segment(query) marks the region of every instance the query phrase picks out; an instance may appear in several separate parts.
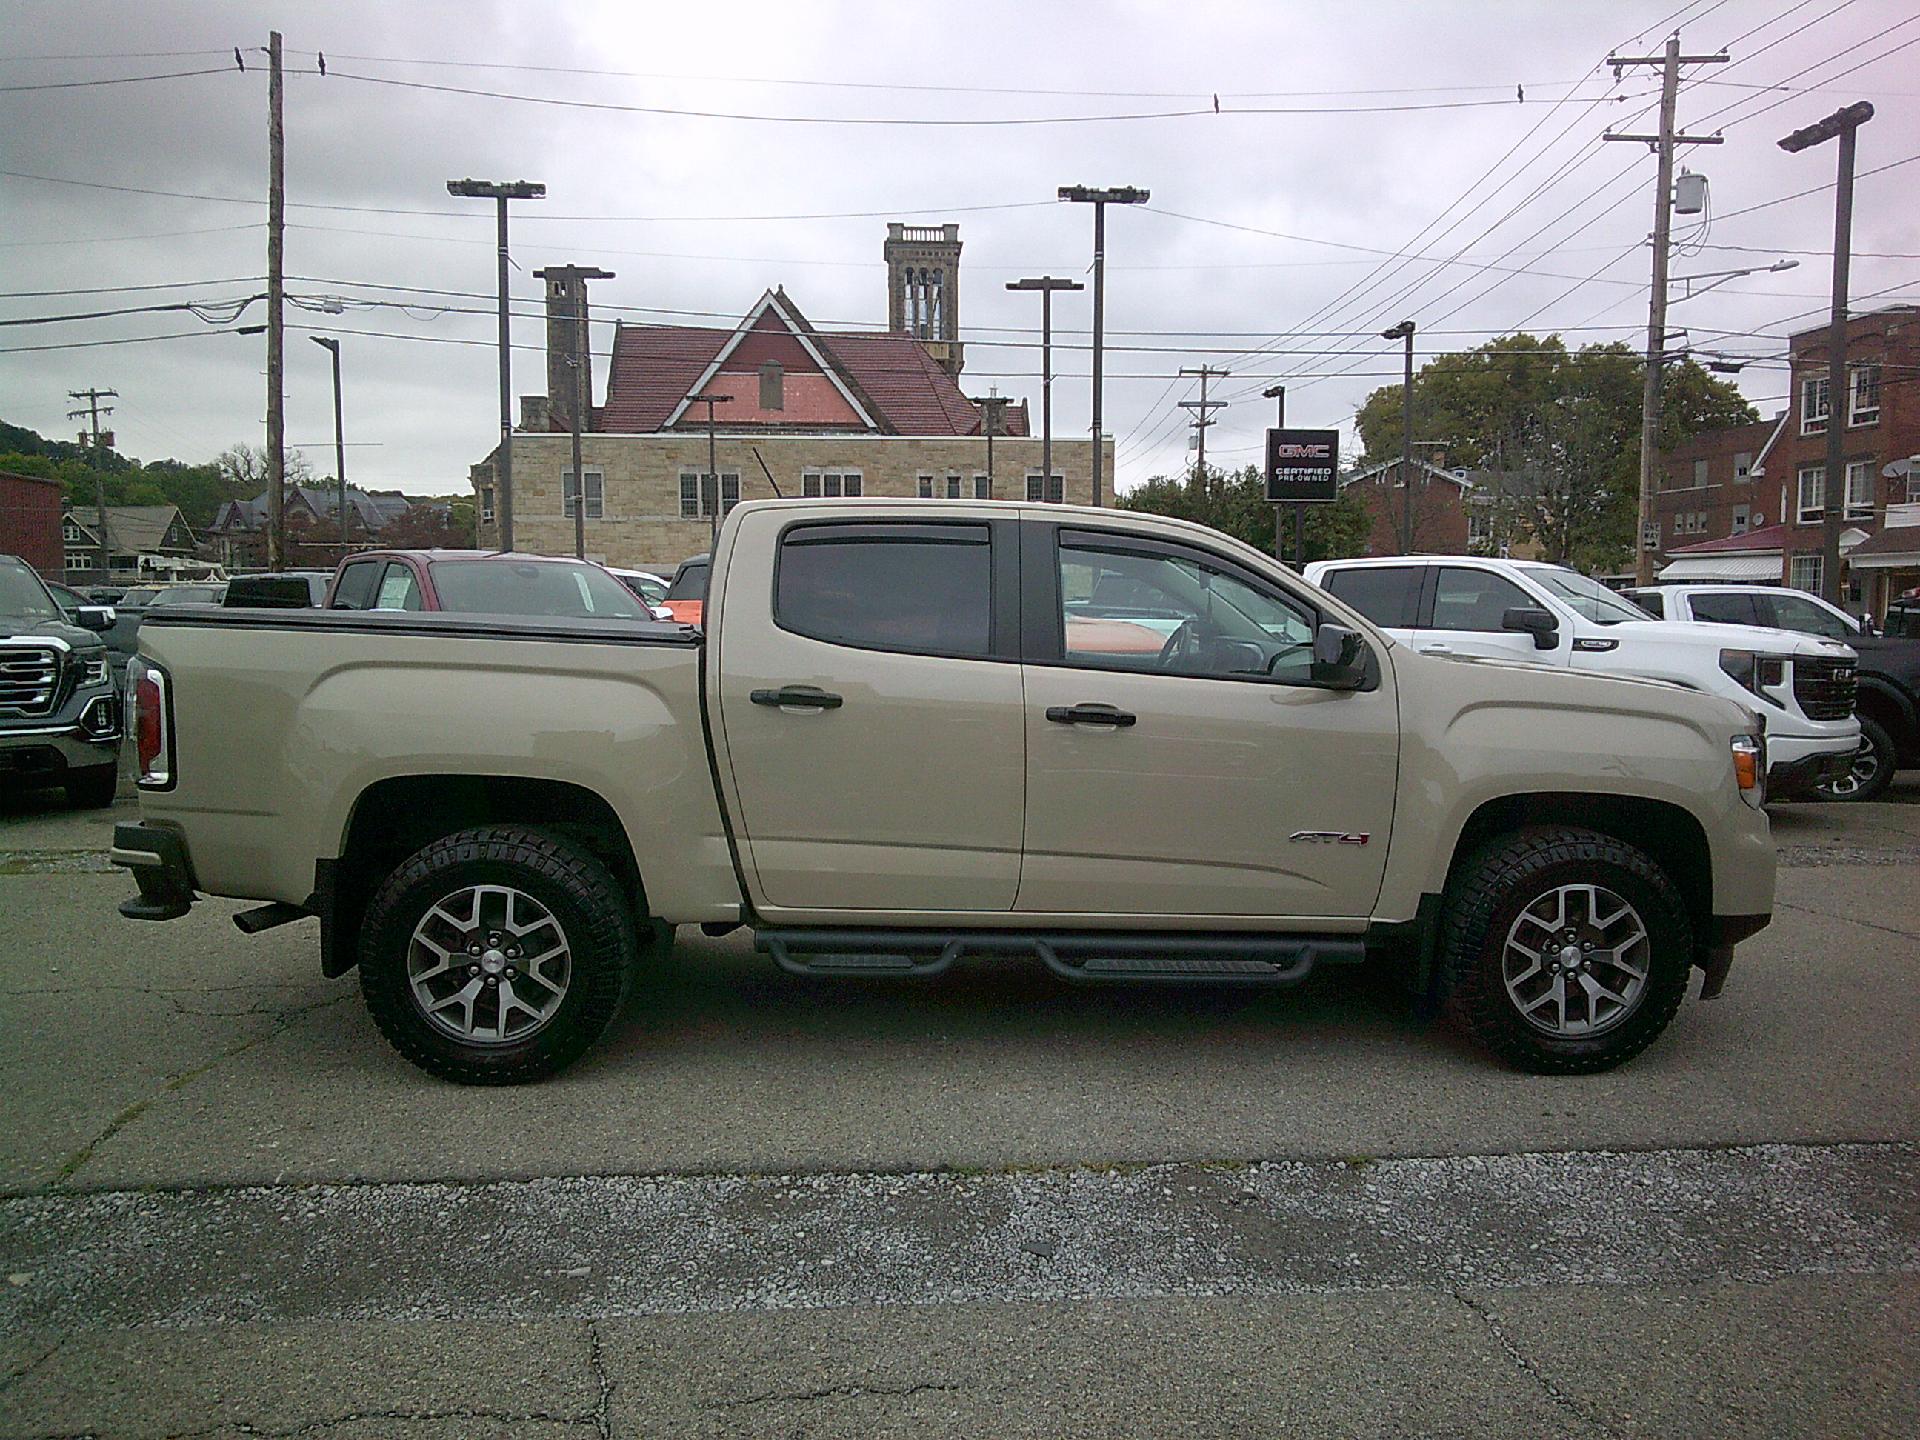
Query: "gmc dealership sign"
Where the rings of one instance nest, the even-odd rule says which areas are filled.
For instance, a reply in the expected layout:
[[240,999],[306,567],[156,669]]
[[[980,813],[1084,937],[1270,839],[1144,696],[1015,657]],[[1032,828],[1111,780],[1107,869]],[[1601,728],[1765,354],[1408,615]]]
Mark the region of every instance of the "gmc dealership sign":
[[1336,497],[1339,431],[1273,428],[1267,431],[1266,498],[1272,503],[1331,501]]

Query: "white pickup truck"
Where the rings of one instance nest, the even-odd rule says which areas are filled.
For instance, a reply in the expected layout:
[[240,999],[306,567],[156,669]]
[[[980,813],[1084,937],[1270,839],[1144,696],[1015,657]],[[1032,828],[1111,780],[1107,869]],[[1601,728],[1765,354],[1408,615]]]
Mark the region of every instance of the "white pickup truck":
[[982,502],[819,499],[746,503],[722,522],[700,628],[648,620],[178,607],[148,617],[132,672],[142,821],[117,827],[112,854],[139,882],[122,913],[147,921],[181,917],[200,893],[268,902],[235,918],[246,931],[317,915],[325,973],[355,969],[375,1020],[397,1049],[433,1073],[471,1083],[514,1083],[557,1071],[607,1028],[639,962],[660,963],[673,926],[750,930],[774,963],[807,975],[924,976],[981,955],[1024,956],[1069,980],[1286,985],[1327,964],[1380,956],[1509,1062],[1548,1074],[1603,1070],[1644,1049],[1672,1019],[1696,967],[1716,994],[1738,941],[1768,923],[1774,890],[1761,735],[1750,708],[1662,684],[1421,656],[1258,551],[1194,524],[1109,510]]
[[1848,773],[1860,744],[1861,726],[1854,714],[1858,655],[1840,641],[1757,626],[1664,624],[1595,581],[1563,566],[1540,562],[1465,556],[1419,555],[1316,562],[1306,566],[1305,575],[1423,654],[1503,659],[1615,675],[1657,679],[1741,702],[1765,720],[1770,799],[1800,795]]

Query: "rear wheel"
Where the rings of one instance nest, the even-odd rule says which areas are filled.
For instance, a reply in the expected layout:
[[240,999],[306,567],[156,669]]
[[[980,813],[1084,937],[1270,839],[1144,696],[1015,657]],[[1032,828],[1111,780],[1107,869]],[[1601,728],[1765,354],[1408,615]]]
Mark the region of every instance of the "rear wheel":
[[1897,764],[1894,742],[1879,721],[1863,715],[1859,717],[1862,731],[1861,746],[1848,773],[1836,780],[1822,782],[1814,787],[1813,794],[1821,799],[1832,801],[1867,801],[1878,797],[1891,784]]
[[1610,1069],[1644,1050],[1669,1025],[1686,991],[1692,956],[1691,929],[1683,900],[1669,877],[1646,854],[1609,836],[1581,828],[1526,830],[1494,842],[1465,863],[1456,876],[1442,931],[1442,954],[1450,1011],[1477,1040],[1510,1064],[1540,1074],[1590,1073]]
[[517,1084],[544,1078],[568,1066],[606,1030],[625,999],[639,948],[632,902],[601,862],[565,839],[521,827],[487,827],[451,834],[421,849],[391,874],[373,899],[362,932],[360,979],[369,1010],[387,1039],[413,1063],[443,1078],[470,1084]]
[[64,781],[64,788],[70,804],[77,808],[91,809],[106,808],[114,803],[118,786],[118,764],[108,764],[69,771]]

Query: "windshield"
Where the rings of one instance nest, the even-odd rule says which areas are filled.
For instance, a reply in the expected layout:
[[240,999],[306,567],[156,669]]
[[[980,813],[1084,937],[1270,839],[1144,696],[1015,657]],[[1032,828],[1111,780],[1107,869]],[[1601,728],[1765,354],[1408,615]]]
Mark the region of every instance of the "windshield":
[[441,561],[432,565],[432,578],[442,611],[538,616],[651,618],[641,603],[609,573],[590,565],[514,560]]
[[657,604],[666,598],[668,586],[655,577],[634,573],[626,573],[616,577],[643,601],[649,604]]
[[163,588],[152,596],[151,605],[161,607],[184,604],[199,604],[217,602],[223,593],[223,587],[215,585],[200,586],[182,585]]
[[666,595],[667,600],[703,600],[707,589],[709,562],[687,562],[679,569]]
[[0,562],[0,615],[35,620],[59,619],[61,613],[34,572],[23,562],[10,558]]
[[1653,619],[1650,614],[1599,583],[1574,571],[1556,568],[1538,568],[1527,572],[1531,578],[1583,616],[1604,625]]

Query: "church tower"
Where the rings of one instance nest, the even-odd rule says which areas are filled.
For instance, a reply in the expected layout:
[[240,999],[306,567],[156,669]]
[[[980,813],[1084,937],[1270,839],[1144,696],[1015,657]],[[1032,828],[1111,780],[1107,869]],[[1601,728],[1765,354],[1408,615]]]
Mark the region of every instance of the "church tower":
[[962,345],[958,337],[960,240],[958,224],[924,227],[890,221],[884,251],[888,275],[889,329],[910,334],[924,343],[930,355],[957,380],[963,366]]

